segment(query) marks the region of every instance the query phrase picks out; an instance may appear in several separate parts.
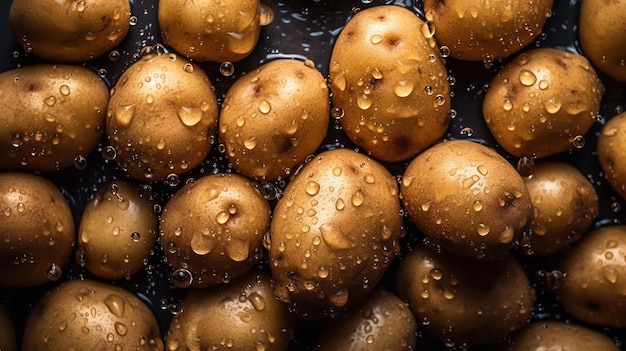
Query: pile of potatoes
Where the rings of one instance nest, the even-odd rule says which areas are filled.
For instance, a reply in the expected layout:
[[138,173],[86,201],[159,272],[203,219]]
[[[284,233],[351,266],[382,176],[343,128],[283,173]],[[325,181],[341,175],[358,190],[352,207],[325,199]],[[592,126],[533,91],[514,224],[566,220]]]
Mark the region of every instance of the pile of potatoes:
[[278,1],[96,0],[15,0],[1,6],[7,29],[1,49],[12,54],[0,77],[0,217],[0,350],[373,350],[620,350],[626,320],[626,166],[625,59],[626,1],[481,0],[367,1],[314,1],[292,4]]

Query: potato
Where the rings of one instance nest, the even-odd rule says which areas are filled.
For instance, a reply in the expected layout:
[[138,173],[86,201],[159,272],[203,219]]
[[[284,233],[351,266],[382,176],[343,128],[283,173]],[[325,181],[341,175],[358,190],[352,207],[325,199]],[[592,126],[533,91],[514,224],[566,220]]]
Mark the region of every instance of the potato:
[[31,287],[61,278],[61,269],[67,261],[75,242],[74,222],[70,208],[61,192],[53,183],[42,177],[25,173],[9,172],[0,174],[0,209],[3,215],[0,226],[0,286],[21,288]]
[[361,10],[349,21],[336,40],[329,65],[333,105],[344,112],[340,123],[349,138],[378,160],[392,162],[408,159],[425,149],[443,136],[449,123],[449,112],[451,104],[448,75],[435,41],[429,33],[423,33],[427,26],[416,14],[405,8],[392,5],[385,5]]
[[152,181],[164,179],[171,174],[181,175],[189,171],[201,163],[211,150],[217,128],[218,109],[216,97],[209,77],[196,65],[172,53],[163,53],[158,46],[153,54],[145,55],[124,72],[112,91],[107,111],[106,128],[109,141],[116,151],[116,159],[119,166],[135,179]]
[[17,343],[16,338],[15,329],[11,320],[4,307],[0,304],[0,350],[5,351],[17,351]]
[[175,270],[174,283],[183,287],[191,284],[196,287],[205,287],[211,285],[223,284],[246,274],[263,254],[263,238],[270,226],[270,206],[258,189],[255,183],[238,174],[217,174],[203,177],[185,185],[166,204],[160,220],[161,244],[166,257]]
[[403,219],[399,214],[400,206],[396,179],[378,162],[350,149],[335,149],[320,154],[306,164],[291,180],[274,210],[270,228],[269,253],[269,263],[275,282],[274,290],[278,298],[291,304],[297,314],[303,318],[314,319],[336,315],[343,309],[358,303],[378,282],[399,250],[398,240],[404,235]]
[[171,46],[175,51],[188,58],[200,61],[225,62],[229,61],[233,62],[242,60],[250,54],[256,45],[259,38],[262,21],[261,12],[261,4],[259,0],[223,0],[218,2],[210,0],[160,0],[158,6],[158,21],[165,44]]
[[522,178],[512,166],[493,149],[471,141],[457,140],[442,142],[428,149],[411,161],[402,176],[400,197],[409,217],[421,232],[435,244],[441,245],[443,249],[464,257],[482,260],[491,260],[500,258],[512,248],[521,231],[532,218],[532,206],[528,190]]
[[538,48],[521,54],[504,66],[492,80],[483,100],[483,115],[489,129],[499,144],[509,153],[518,157],[540,158],[566,151],[581,143],[582,139],[594,123],[598,115],[604,87],[586,58],[579,54],[551,48]]
[[626,327],[626,255],[626,226],[620,225],[599,228],[586,234],[563,255],[559,268],[564,274],[564,281],[562,286],[556,291],[561,304],[574,317],[584,322],[604,326]]
[[626,19],[624,15],[626,12],[626,1],[620,0],[609,1],[591,0],[582,0],[580,4],[579,33],[582,50],[586,57],[595,65],[597,69],[608,75],[612,79],[626,83],[626,48],[623,44],[626,40],[626,31],[623,30],[626,25]]
[[292,340],[295,324],[295,316],[289,312],[288,306],[274,298],[269,274],[265,272],[254,270],[249,274],[234,283],[204,290],[192,289],[182,301],[183,311],[175,316],[171,322],[166,337],[166,350],[177,351],[200,350],[230,350],[234,351],[255,350],[287,351]]
[[241,174],[258,180],[271,181],[286,177],[297,164],[301,163],[318,148],[326,135],[329,122],[328,88],[323,77],[310,60],[304,62],[288,59],[277,59],[267,63],[237,80],[229,90],[224,100],[220,116],[219,127],[220,137],[225,146],[228,159]]
[[501,348],[502,350],[515,351],[540,350],[557,350],[580,351],[594,350],[613,351],[621,350],[612,339],[601,333],[592,329],[571,323],[558,321],[538,321],[529,324],[514,334],[511,339],[510,346]]
[[391,293],[383,290],[377,290],[368,295],[366,299],[348,312],[347,316],[329,321],[318,338],[313,350],[327,350],[331,351],[342,350],[371,350],[375,351],[384,350],[388,351],[403,350],[415,350],[417,326],[415,319],[407,304]]
[[535,298],[535,293],[530,284],[520,263],[511,254],[497,263],[472,261],[442,252],[437,253],[424,245],[418,245],[401,260],[395,275],[396,288],[400,296],[407,300],[417,320],[422,322],[425,329],[448,345],[479,344],[497,342],[513,331],[523,326],[529,318]]
[[598,161],[605,175],[607,181],[614,191],[618,193],[623,199],[626,199],[626,113],[621,113],[609,119],[603,127],[597,139],[597,144],[596,148]]
[[490,1],[476,0],[424,0],[424,7],[425,16],[433,24],[435,36],[439,44],[447,46],[451,56],[462,60],[491,62],[495,59],[501,60],[512,55],[534,41],[541,33],[547,18],[551,16],[551,10],[554,0],[494,0]]
[[119,287],[91,280],[71,280],[59,285],[40,299],[29,313],[22,341],[22,349],[31,351],[48,350],[138,350],[162,351],[164,347],[156,319],[148,307],[135,295]]
[[524,179],[528,189],[534,210],[534,218],[525,230],[519,249],[528,255],[542,256],[556,252],[575,241],[591,227],[599,212],[598,196],[594,187],[584,175],[574,166],[561,162],[543,162],[536,165],[533,174]]
[[97,277],[105,279],[115,279],[128,278],[144,267],[144,261],[149,259],[152,251],[155,247],[158,228],[158,221],[153,209],[152,201],[140,195],[138,187],[127,181],[121,180],[106,183],[85,207],[79,227],[77,261]]
[[13,0],[9,14],[9,21],[14,37],[23,46],[25,51],[47,60],[61,62],[79,62],[93,59],[105,53],[119,44],[126,36],[130,27],[130,18],[131,10],[129,0],[84,0],[76,1],[40,0]]
[[3,121],[0,125],[0,151],[3,155],[0,159],[0,169],[51,171],[73,165],[77,159],[88,156],[101,141],[104,133],[106,107],[109,99],[108,88],[95,72],[81,66],[39,64],[14,69],[0,73],[0,107],[3,112]]

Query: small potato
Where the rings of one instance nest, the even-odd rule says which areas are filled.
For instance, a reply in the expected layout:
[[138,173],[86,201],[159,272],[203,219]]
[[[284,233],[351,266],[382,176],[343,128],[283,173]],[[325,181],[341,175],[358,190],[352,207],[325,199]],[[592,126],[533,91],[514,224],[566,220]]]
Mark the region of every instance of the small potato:
[[211,285],[223,284],[246,274],[263,255],[263,238],[269,229],[271,213],[269,203],[262,195],[253,182],[238,174],[217,174],[203,177],[185,185],[166,204],[160,221],[161,241],[165,255],[175,270],[174,284],[183,287],[191,285],[201,288]]
[[626,113],[621,113],[611,118],[603,127],[597,139],[597,158],[608,182],[613,189],[624,199],[626,199]]
[[559,321],[538,321],[529,324],[511,336],[510,346],[501,348],[502,351],[555,350],[580,351],[596,350],[609,351],[618,351],[620,350],[615,341],[603,334],[592,329],[571,323],[567,323]]
[[483,115],[489,129],[499,144],[509,153],[518,157],[540,158],[566,151],[584,141],[584,137],[594,123],[598,115],[604,87],[587,59],[583,55],[552,48],[538,48],[521,54],[504,66],[492,80],[486,93],[483,103]]
[[571,249],[564,254],[559,268],[564,274],[564,284],[556,291],[560,301],[565,310],[578,319],[584,322],[604,326],[626,327],[626,255],[626,226],[616,225],[601,228],[585,234]]
[[219,127],[220,137],[226,148],[226,155],[237,171],[246,176],[257,180],[272,181],[286,177],[297,164],[301,163],[318,148],[326,135],[329,122],[329,109],[328,88],[323,77],[310,60],[304,62],[290,59],[278,59],[267,63],[237,80],[229,90],[224,100],[220,116]]
[[626,82],[626,47],[624,44],[626,41],[626,15],[626,1],[622,0],[605,1],[597,0],[582,0],[580,4],[579,30],[580,42],[583,51],[586,57],[601,71],[606,74],[611,78],[618,81]]
[[0,307],[0,350],[5,351],[17,351],[17,344],[15,330],[13,323],[10,318],[5,309],[1,304]]
[[523,326],[529,318],[535,298],[535,294],[520,263],[511,254],[497,263],[472,261],[442,252],[438,253],[423,245],[417,245],[399,264],[395,278],[396,288],[400,296],[407,300],[418,321],[422,322],[426,330],[447,344],[482,344],[500,341],[511,332]]
[[435,36],[440,45],[444,45],[449,48],[451,57],[463,60],[489,62],[503,59],[512,55],[534,41],[541,33],[547,18],[551,16],[551,10],[554,0],[493,0],[489,1],[479,0],[424,0],[424,7],[425,17],[433,23]]
[[76,160],[90,154],[101,141],[104,133],[106,107],[109,100],[109,89],[95,72],[80,66],[39,64],[15,69],[0,73],[0,108],[4,112],[0,130],[0,169],[50,171],[74,165]]
[[119,166],[135,179],[152,181],[164,179],[171,174],[181,175],[199,165],[211,150],[217,128],[218,111],[217,100],[210,80],[200,67],[172,53],[161,53],[162,48],[157,46],[154,54],[145,55],[124,72],[112,91],[107,111],[106,128],[109,141],[116,151],[116,160]]
[[541,256],[553,253],[558,251],[576,240],[591,227],[599,212],[598,196],[593,185],[589,181],[577,168],[562,162],[546,162],[537,164],[531,176],[524,178],[531,198],[534,211],[534,217],[531,223],[527,227],[521,240],[520,250],[528,255]]
[[79,62],[93,59],[103,54],[119,44],[126,36],[129,30],[131,9],[129,0],[82,0],[78,1],[40,0],[13,0],[9,15],[9,22],[15,38],[23,46],[25,51],[47,60],[61,62]]
[[461,140],[443,142],[428,149],[411,161],[403,175],[401,183],[401,197],[404,207],[419,230],[435,244],[441,245],[443,249],[464,257],[482,260],[491,260],[500,258],[512,248],[521,231],[532,220],[532,205],[526,185],[516,169],[494,150],[474,142]]
[[92,280],[71,280],[59,285],[40,299],[29,313],[22,341],[22,350],[36,351],[53,350],[121,350],[164,351],[164,346],[156,319],[149,308],[136,296],[130,292],[119,287]]
[[165,44],[171,46],[175,51],[188,58],[199,61],[225,62],[229,61],[233,62],[242,60],[250,54],[256,45],[259,38],[261,25],[264,17],[261,16],[262,6],[259,0],[223,0],[219,1],[207,0],[160,0],[158,6],[158,20]]
[[77,259],[79,263],[84,266],[97,277],[105,279],[115,279],[128,278],[145,266],[143,261],[148,259],[155,246],[158,229],[158,221],[151,201],[147,198],[140,196],[138,187],[127,181],[117,180],[103,186],[85,208],[82,217],[79,229]]
[[304,318],[315,319],[332,316],[362,300],[381,278],[399,250],[398,241],[404,234],[396,179],[378,162],[350,149],[336,149],[319,154],[306,164],[291,180],[275,208],[271,222],[269,246],[269,263],[275,282],[274,288],[276,296],[283,301],[290,302],[298,315]]
[[338,37],[334,46],[329,67],[333,106],[343,112],[340,122],[349,138],[379,161],[396,162],[410,158],[425,149],[443,136],[447,129],[451,102],[447,71],[435,41],[429,33],[423,33],[428,26],[416,14],[405,8],[393,5],[383,5],[361,10],[349,21]]
[[53,183],[42,177],[24,173],[9,172],[0,174],[0,209],[2,216],[0,223],[0,279],[0,286],[21,288],[31,287],[61,278],[61,269],[67,261],[75,242],[74,222],[70,208],[61,192]]

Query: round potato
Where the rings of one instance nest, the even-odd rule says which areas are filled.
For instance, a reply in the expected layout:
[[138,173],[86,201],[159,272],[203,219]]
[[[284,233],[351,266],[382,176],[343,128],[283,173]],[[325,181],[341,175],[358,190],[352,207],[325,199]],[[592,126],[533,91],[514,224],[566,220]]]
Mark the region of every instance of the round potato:
[[200,288],[212,285],[223,284],[246,274],[263,255],[263,238],[269,229],[271,212],[269,204],[253,182],[238,174],[217,174],[203,177],[185,185],[166,204],[160,221],[161,241],[164,253],[175,270],[174,283],[178,285],[191,285]]
[[17,344],[15,330],[13,323],[10,318],[5,309],[1,304],[0,307],[0,350],[5,351],[17,351]]
[[185,57],[199,61],[230,62],[240,61],[251,53],[258,41],[262,22],[261,11],[261,4],[259,0],[223,0],[218,2],[210,0],[161,0],[158,4],[158,20],[164,42]]
[[617,225],[600,228],[586,234],[568,251],[563,255],[560,269],[564,274],[564,284],[556,291],[563,307],[572,315],[583,322],[605,326],[626,327],[626,255],[626,226]]
[[3,112],[3,121],[0,126],[0,169],[51,171],[74,165],[77,159],[85,157],[93,151],[101,141],[104,133],[106,107],[109,100],[109,89],[95,72],[81,66],[40,64],[18,68],[0,73],[0,107]]
[[416,14],[405,8],[392,5],[383,5],[361,10],[349,21],[338,37],[334,46],[329,67],[333,106],[344,111],[339,123],[349,138],[378,160],[392,162],[408,159],[425,149],[443,136],[447,129],[451,102],[447,71],[435,41],[425,29],[427,25]]
[[434,243],[455,254],[474,259],[489,260],[501,258],[512,248],[521,231],[532,219],[532,206],[528,190],[522,178],[512,166],[493,149],[471,141],[457,140],[442,142],[428,149],[411,161],[403,175],[401,183],[401,198],[410,218],[420,230],[425,235]]
[[163,53],[154,48],[157,53],[145,55],[124,72],[112,91],[107,111],[106,128],[109,141],[116,151],[116,159],[119,166],[135,179],[152,181],[164,179],[171,174],[179,175],[189,171],[201,163],[211,150],[217,128],[218,108],[216,98],[211,81],[201,68],[172,53]]
[[611,118],[602,128],[597,140],[597,158],[609,184],[623,199],[626,199],[626,113],[621,113]]
[[536,294],[530,285],[522,266],[511,254],[497,263],[466,260],[444,252],[436,252],[423,245],[418,245],[401,261],[396,272],[396,288],[400,296],[407,300],[418,321],[422,321],[425,329],[448,345],[495,343],[528,322]]
[[67,261],[75,242],[75,229],[71,210],[60,190],[53,184],[43,177],[24,173],[10,172],[0,174],[0,209],[3,215],[0,226],[0,285],[19,288],[31,287],[60,279],[61,269]]
[[591,0],[582,0],[580,6],[579,29],[580,43],[585,56],[601,71],[606,74],[611,78],[618,81],[626,82],[626,48],[623,44],[626,40],[626,32],[624,28],[626,25],[626,19],[624,15],[626,12],[626,1],[622,0],[609,1]]
[[535,40],[541,33],[546,20],[550,17],[553,0],[493,0],[489,1],[479,0],[424,0],[424,7],[425,16],[430,21],[434,27],[435,36],[439,44],[447,46],[451,56],[462,60],[491,62],[495,59],[500,60],[512,55]]
[[504,351],[553,350],[584,351],[591,350],[616,351],[621,350],[612,339],[601,333],[589,328],[574,324],[557,321],[538,321],[529,324],[514,334],[511,338],[510,346],[500,349]]
[[521,54],[504,66],[492,80],[483,100],[483,115],[489,129],[499,144],[509,153],[518,157],[540,158],[552,155],[571,149],[590,129],[599,113],[601,99],[604,92],[604,87],[586,58],[579,54],[551,48],[538,48]]
[[77,259],[79,263],[84,266],[97,277],[105,279],[115,279],[128,278],[145,266],[143,261],[148,259],[155,246],[158,229],[158,221],[151,201],[147,198],[140,196],[138,187],[127,181],[117,180],[104,185],[86,206],[83,213],[79,229]]
[[288,175],[293,167],[302,162],[319,147],[326,135],[329,122],[328,88],[324,78],[311,61],[303,61],[288,59],[278,59],[267,63],[237,80],[229,90],[224,100],[220,116],[219,127],[220,137],[225,146],[228,159],[241,174],[258,180],[273,181]]
[[358,303],[378,282],[399,250],[398,240],[404,233],[396,179],[378,162],[350,149],[336,149],[319,154],[306,164],[292,179],[275,208],[271,222],[269,246],[269,260],[275,283],[274,289],[278,298],[291,304],[298,315],[304,318],[314,319],[336,315],[341,309]]
[[36,351],[51,350],[127,350],[162,351],[164,346],[156,319],[149,308],[136,296],[124,289],[100,282],[89,280],[72,280],[63,283],[45,295],[35,304],[28,317],[22,341],[22,349]]
[[50,61],[65,62],[78,62],[90,60],[101,55],[118,45],[126,36],[129,30],[131,9],[129,0],[91,0],[69,1],[47,0],[13,0],[9,14],[9,22],[15,38],[23,46],[25,51]]

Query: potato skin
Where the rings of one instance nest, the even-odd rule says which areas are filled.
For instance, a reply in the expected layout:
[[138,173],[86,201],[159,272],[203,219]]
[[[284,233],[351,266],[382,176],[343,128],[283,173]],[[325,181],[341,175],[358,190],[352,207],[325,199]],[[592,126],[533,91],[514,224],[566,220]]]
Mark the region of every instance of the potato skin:
[[410,162],[403,175],[400,188],[402,203],[416,227],[433,242],[448,251],[464,257],[481,260],[491,260],[500,258],[512,248],[521,231],[532,218],[532,207],[527,187],[519,174],[508,162],[493,149],[471,141],[453,140],[440,143],[426,150]]
[[381,161],[396,162],[410,158],[425,149],[443,136],[449,123],[449,112],[451,104],[448,75],[434,38],[425,36],[422,32],[426,25],[416,14],[405,8],[393,5],[383,5],[361,10],[349,21],[338,37],[334,46],[329,67],[333,106],[342,109],[344,114],[340,121],[344,131],[352,141],[364,149],[373,157]]
[[538,321],[531,323],[512,335],[510,344],[512,345],[500,349],[504,351],[551,350],[558,349],[573,351],[601,350],[606,351],[619,351],[620,349],[615,343],[615,341],[603,334],[592,329],[571,323],[567,323],[559,321]]
[[109,97],[108,88],[95,72],[81,66],[67,65],[38,64],[14,69],[0,73],[0,107],[4,113],[3,121],[0,125],[0,153],[4,154],[0,159],[0,169],[51,171],[73,165],[78,156],[86,156],[91,153],[102,139],[105,123],[105,112]]
[[597,158],[608,182],[614,191],[618,193],[623,199],[626,199],[626,113],[621,113],[609,119],[602,129],[598,136],[596,149],[597,153]]
[[349,149],[336,149],[319,154],[306,164],[291,180],[274,210],[270,230],[269,264],[275,281],[274,291],[278,298],[291,304],[297,314],[303,318],[316,319],[335,315],[343,308],[356,304],[376,285],[399,249],[398,241],[404,233],[396,180],[385,168],[373,159]]
[[584,136],[590,129],[599,113],[601,99],[604,92],[604,87],[587,59],[581,55],[553,48],[539,48],[522,53],[502,68],[492,80],[483,102],[483,115],[489,129],[499,144],[509,153],[518,157],[535,157],[540,158],[563,152],[572,148],[574,139],[578,136]]
[[211,150],[217,128],[218,108],[212,84],[207,75],[196,65],[173,53],[145,55],[126,70],[112,90],[107,110],[106,129],[110,144],[115,147],[118,165],[133,178],[146,181],[162,180],[170,174],[184,174],[200,164]]
[[22,349],[36,351],[51,350],[129,350],[162,351],[164,346],[156,319],[148,307],[136,296],[130,292],[119,287],[92,280],[71,280],[63,283],[46,294],[35,304],[28,317],[22,341]]
[[44,177],[24,173],[8,172],[0,174],[0,208],[3,212],[3,217],[0,226],[0,285],[19,288],[36,286],[59,278],[59,276],[49,276],[49,270],[54,264],[58,270],[63,267],[68,259],[75,242],[74,220],[69,206],[59,189]]
[[229,90],[224,100],[220,116],[219,127],[220,137],[226,148],[226,155],[237,171],[250,178],[266,181],[272,181],[286,177],[297,164],[301,163],[318,148],[326,135],[329,122],[329,91],[324,78],[311,61],[303,61],[288,59],[278,59],[267,63],[237,80]]
[[564,274],[564,283],[557,291],[558,298],[565,310],[578,319],[584,322],[604,326],[626,327],[626,298],[624,293],[626,289],[626,258],[623,254],[626,250],[626,226],[620,225],[598,228],[586,234],[563,255],[559,268]]
[[44,0],[13,0],[9,14],[9,22],[15,38],[23,46],[24,50],[47,60],[59,62],[78,62],[90,60],[99,56],[116,46],[123,40],[129,31],[131,8],[128,0],[92,0],[70,1]]

